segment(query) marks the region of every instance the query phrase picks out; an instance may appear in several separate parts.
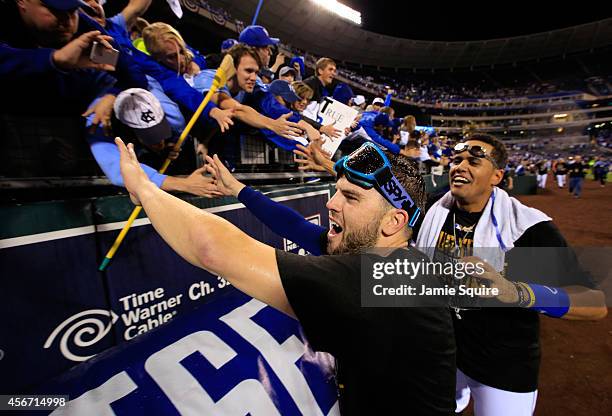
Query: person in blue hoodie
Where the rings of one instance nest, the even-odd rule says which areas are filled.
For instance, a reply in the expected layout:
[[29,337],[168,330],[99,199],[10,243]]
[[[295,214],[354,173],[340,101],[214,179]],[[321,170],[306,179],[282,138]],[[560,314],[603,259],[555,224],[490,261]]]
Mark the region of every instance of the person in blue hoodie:
[[289,65],[291,67],[296,71],[296,75],[295,80],[297,81],[301,81],[305,75],[305,67],[304,58],[300,56],[295,56],[290,60]]
[[386,128],[393,126],[391,120],[393,117],[393,110],[389,107],[383,107],[380,112],[376,111],[367,111],[362,114],[360,119],[358,125],[363,128],[371,140],[378,144],[380,146],[394,154],[399,154],[401,150],[399,146],[386,139],[383,135]]
[[[303,120],[301,116],[295,107],[295,103],[302,100],[296,93],[291,84],[283,80],[275,80],[268,86],[268,90],[262,99],[260,107],[263,114],[274,119],[286,114],[290,114],[288,120],[294,122],[305,131],[309,140],[318,140],[321,136],[319,132],[307,122]],[[308,145],[308,143],[305,138],[293,139],[288,139],[281,137],[269,130],[262,130],[262,132],[267,139],[279,147],[285,150],[292,151],[297,149],[296,144]]]

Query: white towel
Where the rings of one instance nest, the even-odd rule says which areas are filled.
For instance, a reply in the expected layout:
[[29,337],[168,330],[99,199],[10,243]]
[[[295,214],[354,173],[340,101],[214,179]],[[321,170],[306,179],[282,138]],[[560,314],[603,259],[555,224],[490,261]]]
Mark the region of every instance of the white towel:
[[[526,230],[536,224],[546,221],[551,221],[550,217],[538,210],[524,205],[501,189],[495,187],[480,218],[474,232],[474,255],[481,257],[494,267],[497,271],[502,271],[504,266],[504,252],[514,247],[514,242],[523,235]],[[417,247],[432,258],[438,237],[449,212],[455,201],[453,196],[449,191],[428,210],[420,229],[417,239]],[[478,250],[478,248],[486,248],[488,250]],[[488,248],[497,248],[500,250],[492,250]],[[497,227],[493,224],[496,219]]]

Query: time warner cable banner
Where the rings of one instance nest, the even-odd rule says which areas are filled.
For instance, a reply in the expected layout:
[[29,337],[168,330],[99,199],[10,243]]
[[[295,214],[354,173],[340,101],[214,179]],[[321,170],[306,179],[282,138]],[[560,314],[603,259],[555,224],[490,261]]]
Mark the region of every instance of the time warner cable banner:
[[80,365],[40,389],[39,394],[69,394],[70,400],[67,407],[54,410],[51,415],[256,415],[338,415],[337,392],[334,377],[334,360],[327,354],[313,352],[308,346],[297,321],[233,289],[231,293],[177,318],[167,324],[132,341],[113,348]]
[[[137,219],[106,273],[97,272],[98,263],[112,243],[132,208],[128,198],[112,196],[94,199],[57,201],[38,203],[0,206],[0,217],[5,220],[0,227],[0,292],[4,295],[0,307],[0,379],[0,394],[24,394],[38,391],[40,386],[113,347],[132,343],[148,332],[169,324],[209,302],[219,303],[235,290],[222,277],[212,275],[187,263],[173,252],[157,234],[146,218]],[[191,198],[190,203],[222,216],[255,238],[280,249],[305,254],[296,244],[280,237],[263,225],[245,208],[234,199],[210,200]],[[274,187],[269,196],[294,209],[309,220],[325,226],[328,220],[325,204],[329,198],[329,187],[320,185],[294,187]]]

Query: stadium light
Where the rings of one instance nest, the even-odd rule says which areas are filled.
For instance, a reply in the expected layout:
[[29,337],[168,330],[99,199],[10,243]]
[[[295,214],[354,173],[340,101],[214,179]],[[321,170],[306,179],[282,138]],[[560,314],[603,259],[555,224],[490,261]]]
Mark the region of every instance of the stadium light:
[[341,3],[336,0],[312,0],[313,2],[322,7],[333,13],[358,25],[361,25],[362,22],[361,17],[361,13]]

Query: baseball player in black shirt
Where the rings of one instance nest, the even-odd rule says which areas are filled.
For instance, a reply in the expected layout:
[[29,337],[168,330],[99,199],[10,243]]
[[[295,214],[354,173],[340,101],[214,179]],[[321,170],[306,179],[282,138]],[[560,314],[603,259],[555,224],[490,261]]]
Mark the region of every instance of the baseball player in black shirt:
[[[539,314],[566,319],[601,319],[607,315],[603,292],[596,289],[588,274],[581,269],[563,237],[547,215],[537,210],[525,206],[497,187],[502,179],[507,153],[504,144],[492,136],[478,134],[455,146],[449,175],[450,191],[429,209],[419,231],[417,246],[437,258],[452,258],[469,263],[482,262],[480,258],[470,257],[475,251],[495,250],[503,256],[498,264],[486,264],[486,272],[478,277],[479,282],[488,287],[498,289],[497,302],[510,307],[471,307],[463,304],[456,307],[453,319],[457,348],[457,413],[466,408],[472,396],[476,416],[531,416],[536,404],[540,356],[539,337]],[[562,254],[553,257],[542,255],[550,252],[552,246]]]
[[450,311],[447,307],[369,308],[361,306],[361,271],[374,257],[356,254],[364,249],[374,247],[392,248],[411,261],[423,261],[424,255],[408,245],[424,204],[424,183],[415,165],[402,157],[387,156],[374,145],[368,143],[336,163],[339,178],[336,185],[337,192],[327,205],[332,226],[327,235],[327,256],[300,256],[282,252],[253,239],[225,220],[166,193],[151,183],[139,165],[131,145],[127,148],[120,139],[115,139],[121,153],[121,173],[133,202],[142,205],[157,232],[175,251],[192,264],[224,277],[240,290],[300,320],[313,349],[332,353],[337,359],[339,380],[345,385],[340,410],[344,414],[365,414],[450,415],[455,411],[455,348]]

